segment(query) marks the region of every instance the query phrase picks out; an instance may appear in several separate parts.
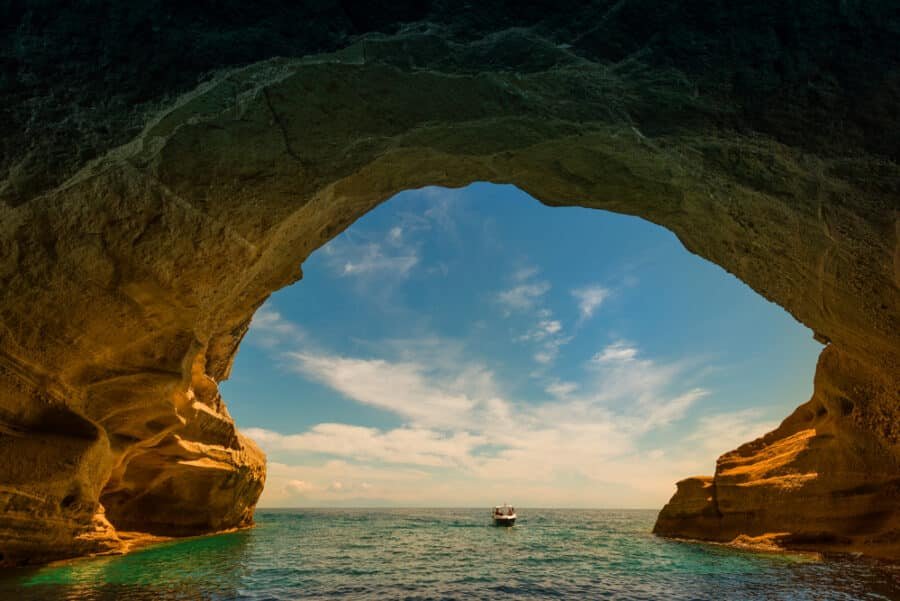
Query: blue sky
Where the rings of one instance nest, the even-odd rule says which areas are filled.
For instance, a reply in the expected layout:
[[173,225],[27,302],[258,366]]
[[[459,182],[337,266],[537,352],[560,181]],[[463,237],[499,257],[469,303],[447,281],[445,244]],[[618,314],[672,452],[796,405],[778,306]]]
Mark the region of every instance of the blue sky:
[[670,232],[637,218],[583,208],[547,208],[513,186],[477,184],[458,190],[431,188],[404,192],[374,210],[306,261],[302,281],[273,295],[257,313],[222,392],[239,427],[256,440],[269,456],[269,475],[260,506],[488,506],[507,501],[523,506],[596,507],[660,507],[681,477],[713,472],[716,456],[767,431],[810,396],[815,360],[820,348],[807,329],[720,268],[688,253]]

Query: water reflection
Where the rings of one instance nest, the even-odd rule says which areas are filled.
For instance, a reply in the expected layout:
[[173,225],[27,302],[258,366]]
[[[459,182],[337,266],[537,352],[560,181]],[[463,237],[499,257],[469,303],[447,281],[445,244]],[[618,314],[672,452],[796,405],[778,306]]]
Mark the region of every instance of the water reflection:
[[182,599],[233,599],[241,596],[240,585],[247,562],[245,558],[250,537],[249,532],[238,532],[163,544],[127,555],[81,560],[31,571],[19,579],[20,588],[16,593],[17,599],[58,599],[68,601],[100,601],[126,599],[132,601]]
[[211,600],[244,599],[287,600],[341,596],[355,599],[412,598],[601,598],[643,600],[739,599],[743,601],[850,600],[892,601],[900,599],[900,565],[853,557],[754,553],[721,546],[684,543],[656,538],[650,534],[655,511],[523,510],[515,527],[500,530],[492,525],[489,511],[467,509],[403,510],[323,510],[259,511],[254,530],[154,546],[127,556],[78,561],[59,566],[0,573],[0,599],[88,601]]

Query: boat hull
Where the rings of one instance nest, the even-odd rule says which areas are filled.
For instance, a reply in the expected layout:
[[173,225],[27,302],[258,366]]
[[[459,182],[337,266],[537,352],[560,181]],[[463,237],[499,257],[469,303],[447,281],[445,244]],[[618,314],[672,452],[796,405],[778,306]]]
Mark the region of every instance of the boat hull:
[[504,516],[496,516],[493,518],[495,526],[499,526],[506,527],[515,525],[516,517],[514,516],[508,517]]

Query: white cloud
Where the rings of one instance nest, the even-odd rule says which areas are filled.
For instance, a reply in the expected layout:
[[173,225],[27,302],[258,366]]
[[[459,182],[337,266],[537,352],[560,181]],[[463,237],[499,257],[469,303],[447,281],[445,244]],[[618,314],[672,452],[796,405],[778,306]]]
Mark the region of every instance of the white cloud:
[[572,338],[564,335],[562,321],[553,318],[553,312],[543,305],[545,294],[552,288],[548,282],[530,280],[539,273],[537,267],[526,267],[518,270],[512,274],[512,279],[519,284],[497,294],[497,300],[503,306],[505,315],[509,316],[514,312],[523,312],[532,314],[536,320],[535,325],[525,333],[515,338],[516,341],[537,343],[538,347],[532,355],[534,360],[542,366],[547,366],[555,360],[562,346],[570,342]]
[[[378,348],[404,357],[399,361],[297,352],[287,354],[295,369],[356,401],[390,411],[409,423],[389,430],[341,423],[321,423],[295,435],[253,428],[246,430],[277,463],[287,458],[315,464],[314,457],[334,458],[343,467],[334,473],[318,471],[315,465],[290,467],[292,475],[266,495],[266,503],[336,503],[364,498],[369,502],[429,504],[468,503],[505,482],[508,488],[533,491],[536,500],[572,505],[575,491],[593,490],[598,492],[584,495],[584,503],[598,505],[606,494],[622,503],[650,505],[662,503],[670,492],[672,473],[692,473],[702,468],[701,455],[711,467],[713,456],[704,445],[690,445],[690,453],[667,454],[657,449],[642,452],[639,441],[649,432],[680,419],[693,404],[708,393],[698,387],[675,393],[685,363],[661,363],[641,357],[637,348],[619,341],[597,354],[605,360],[587,362],[588,373],[596,379],[583,385],[553,379],[545,388],[554,399],[535,404],[511,401],[499,394],[492,371],[467,357],[465,347],[450,340],[430,339],[381,341]],[[701,432],[727,424],[720,418],[701,422]],[[661,480],[648,479],[654,472]],[[434,497],[438,490],[446,497]]]
[[442,236],[456,237],[454,213],[456,191],[429,186],[416,192],[428,200],[427,209],[422,212],[400,212],[396,214],[396,222],[381,230],[354,230],[345,232],[327,244],[319,251],[325,256],[327,265],[338,276],[355,279],[361,291],[370,298],[376,285],[379,296],[390,296],[396,282],[404,280],[414,273],[446,276],[452,266],[440,261],[435,265],[428,264],[423,257],[424,234],[436,229],[440,230]]
[[757,409],[750,409],[726,413],[721,413],[703,416],[698,419],[696,429],[686,440],[692,444],[698,445],[714,455],[718,455],[734,449],[744,443],[749,442],[777,428],[778,422],[764,417],[763,412]]
[[594,285],[572,290],[572,295],[576,297],[582,321],[592,317],[597,309],[610,294],[609,290],[598,285]]
[[[527,478],[527,465],[521,466],[510,460],[501,461],[490,469],[502,470],[506,466],[514,469],[510,476],[482,477],[468,473],[413,471],[396,466],[379,467],[358,465],[338,460],[321,465],[291,465],[279,462],[269,463],[267,484],[260,502],[261,507],[309,506],[382,506],[386,505],[444,507],[476,506],[489,507],[502,500],[510,500],[521,506],[583,506],[587,507],[656,506],[671,494],[673,474],[694,473],[702,466],[674,457],[664,457],[651,460],[648,454],[632,453],[613,458],[598,459],[593,462],[598,472],[603,471],[608,477],[586,480],[572,479],[539,473]],[[281,483],[290,479],[301,479],[316,483],[316,490],[302,495],[291,495]],[[574,463],[585,461],[585,452],[571,451],[570,460]],[[335,480],[342,483],[342,489],[336,492],[330,486]]]
[[539,327],[548,334],[554,334],[559,332],[562,328],[561,323],[557,320],[548,320],[540,322]]
[[555,397],[560,398],[565,398],[569,396],[578,389],[578,385],[573,382],[564,382],[556,380],[549,384],[545,387],[545,391]]
[[[445,203],[455,201],[460,195],[460,188],[451,188],[440,186],[432,185],[430,186],[425,186],[417,190],[417,192],[437,205],[439,203]],[[427,212],[433,209],[433,205]]]
[[443,188],[432,188],[427,190],[426,195],[432,200],[431,205],[424,213],[425,218],[436,225],[447,233],[455,236],[456,222],[453,215],[453,209],[459,193],[458,190]]
[[542,364],[549,364],[555,358],[555,354],[545,351],[541,351],[534,354],[534,360]]
[[672,422],[683,418],[688,409],[698,400],[708,395],[710,391],[700,388],[695,388],[671,398],[662,397],[652,404],[642,403],[648,409],[643,418],[642,430],[651,430],[659,426],[666,425]]
[[425,471],[394,465],[383,467],[364,466],[338,459],[334,459],[319,464],[305,463],[301,465],[293,465],[278,461],[270,461],[267,466],[267,482],[260,500],[260,507],[279,507],[305,505],[310,506],[371,505],[401,502],[407,505],[413,505],[418,493],[430,485],[431,475]]
[[532,283],[520,284],[497,294],[497,301],[503,306],[508,313],[515,311],[522,311],[534,308],[540,298],[550,290],[550,283],[541,281]]
[[601,351],[594,355],[592,361],[599,363],[628,362],[634,360],[638,353],[637,349],[622,341],[619,341],[606,347]]
[[286,493],[292,495],[305,495],[315,490],[315,486],[308,482],[302,480],[292,479],[287,481],[284,488]]
[[518,282],[523,282],[530,279],[539,273],[539,268],[535,266],[527,266],[516,270],[512,275],[512,280]]
[[636,429],[645,431],[668,424],[682,418],[694,403],[709,393],[704,388],[694,388],[674,396],[669,392],[677,383],[677,379],[690,365],[685,361],[662,363],[649,359],[641,359],[637,348],[623,341],[619,341],[606,347],[595,355],[589,363],[596,375],[596,386],[593,393],[593,399],[598,402],[607,403],[627,402],[640,411]]
[[552,363],[559,355],[560,349],[563,345],[567,344],[572,340],[572,336],[565,336],[557,335],[545,339],[541,338],[543,341],[539,349],[533,356],[538,363],[545,365]]
[[[587,378],[579,383],[552,378],[545,384],[546,401],[525,403],[511,398],[496,384],[494,371],[471,355],[471,350],[462,341],[433,337],[384,340],[367,344],[377,358],[347,356],[308,350],[314,346],[304,340],[305,351],[278,352],[288,367],[360,403],[394,413],[404,424],[390,429],[339,423],[321,423],[295,434],[251,427],[245,432],[262,446],[278,469],[271,469],[262,506],[342,504],[460,505],[510,490],[521,491],[516,502],[523,505],[531,494],[534,503],[573,505],[654,505],[664,502],[671,491],[672,475],[711,470],[714,453],[720,453],[727,437],[710,434],[722,428],[738,431],[736,444],[764,426],[748,416],[712,416],[699,422],[696,441],[716,440],[715,444],[691,444],[683,453],[641,449],[645,435],[682,419],[690,408],[708,392],[701,388],[681,388],[678,381],[689,365],[688,361],[662,362],[644,357],[636,345],[620,340],[600,350],[592,360],[582,364]],[[546,308],[535,308],[536,328],[547,335],[537,341],[536,360],[548,367],[560,345],[567,342],[562,325]],[[301,330],[268,308],[260,313],[258,327],[289,339]],[[738,428],[740,419],[754,424],[752,428]]]
[[[362,405],[384,411],[382,428],[351,423],[355,418],[332,413],[328,422],[299,427],[247,428],[271,458],[262,506],[305,504],[489,505],[508,499],[522,505],[657,506],[667,499],[677,478],[690,473],[711,473],[715,456],[773,427],[761,413],[747,411],[693,416],[709,392],[699,386],[701,367],[684,360],[655,356],[645,346],[620,340],[563,364],[578,348],[562,348],[585,320],[601,316],[622,285],[616,281],[614,291],[593,283],[580,288],[560,285],[532,265],[508,273],[503,284],[488,292],[486,321],[464,329],[473,340],[496,334],[489,321],[501,309],[513,316],[503,324],[521,352],[541,365],[516,366],[505,356],[490,364],[477,357],[478,344],[433,337],[352,342],[341,355],[313,344],[300,328],[267,305],[254,318],[250,336],[280,349],[301,339],[291,352],[277,355],[288,368]],[[450,191],[433,188],[422,192],[434,202],[425,214],[404,215],[374,233],[343,236],[323,250],[326,265],[369,298],[409,277],[437,277],[459,267],[425,255],[424,232],[451,233],[460,212],[451,213]],[[427,331],[429,320],[413,318],[415,332]]]
[[338,261],[340,261],[340,273],[344,276],[358,275],[385,274],[395,277],[405,277],[413,267],[419,263],[419,257],[414,250],[407,248],[402,250],[402,254],[393,255],[385,254],[380,244],[371,243],[357,248],[355,252],[345,249]]
[[284,435],[273,431],[257,428],[247,429],[246,433],[258,443],[267,453],[288,452],[319,453],[339,456],[360,460],[435,467],[465,464],[473,448],[486,443],[485,437],[472,435],[464,431],[448,434],[429,429],[404,427],[386,431],[370,428],[337,423],[322,423],[301,434]]
[[562,329],[561,321],[544,319],[538,322],[538,324],[530,331],[520,336],[517,340],[522,341],[541,341],[555,334],[559,333]]
[[305,337],[303,330],[296,324],[284,318],[279,312],[264,304],[253,316],[248,333],[248,340],[257,345],[269,348],[275,347],[286,343],[297,343]]
[[427,380],[424,366],[410,362],[393,363],[379,359],[364,359],[293,351],[285,356],[292,361],[290,367],[301,373],[334,389],[353,400],[396,413],[417,423],[435,423],[437,411],[443,417],[450,415],[463,416],[474,407],[475,402],[464,393],[446,390],[442,387]]
[[[365,498],[396,505],[461,506],[481,503],[487,506],[515,491],[518,505],[659,506],[672,493],[673,475],[712,470],[712,457],[666,453],[659,450],[641,451],[635,444],[634,435],[601,412],[574,404],[531,412],[519,410],[502,422],[485,422],[485,432],[479,435],[479,446],[474,438],[450,445],[453,436],[430,429],[401,442],[392,431],[375,431],[365,441],[375,443],[371,449],[362,449],[354,436],[332,446],[337,458],[320,465],[303,459],[295,466],[280,458],[270,465],[267,489],[261,502],[263,506],[340,503],[342,499]],[[278,486],[284,480],[302,480],[305,484],[293,495],[290,487]],[[271,457],[285,452],[270,440],[263,445]],[[283,436],[283,444],[295,444],[299,435]],[[476,451],[489,444],[494,450],[484,455]]]

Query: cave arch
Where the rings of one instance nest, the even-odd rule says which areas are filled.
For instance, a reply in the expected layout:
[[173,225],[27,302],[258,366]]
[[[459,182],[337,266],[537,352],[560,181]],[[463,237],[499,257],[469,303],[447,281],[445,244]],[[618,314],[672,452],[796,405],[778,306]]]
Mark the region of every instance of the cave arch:
[[[476,181],[512,183],[548,205],[576,204],[640,216],[674,232],[688,250],[715,262],[785,309],[828,344],[818,364],[814,395],[773,433],[720,458],[716,478],[684,480],[656,526],[659,533],[717,540],[779,531],[788,543],[896,554],[899,528],[896,501],[900,468],[898,279],[897,165],[878,156],[821,155],[722,124],[734,107],[701,95],[694,84],[672,70],[644,68],[630,61],[601,65],[516,29],[461,48],[425,31],[370,37],[330,55],[270,60],[218,74],[151,120],[137,138],[86,165],[62,184],[27,201],[0,205],[0,402],[4,472],[0,548],[9,563],[115,548],[121,544],[98,502],[103,498],[122,528],[172,534],[205,532],[248,524],[265,476],[263,455],[234,429],[218,390],[254,311],[270,293],[298,279],[304,258],[374,206],[404,189],[427,185],[460,186]],[[98,437],[55,440],[39,416],[58,406],[97,427]],[[79,490],[79,503],[62,503],[74,488]],[[793,476],[815,473],[809,483]]]

